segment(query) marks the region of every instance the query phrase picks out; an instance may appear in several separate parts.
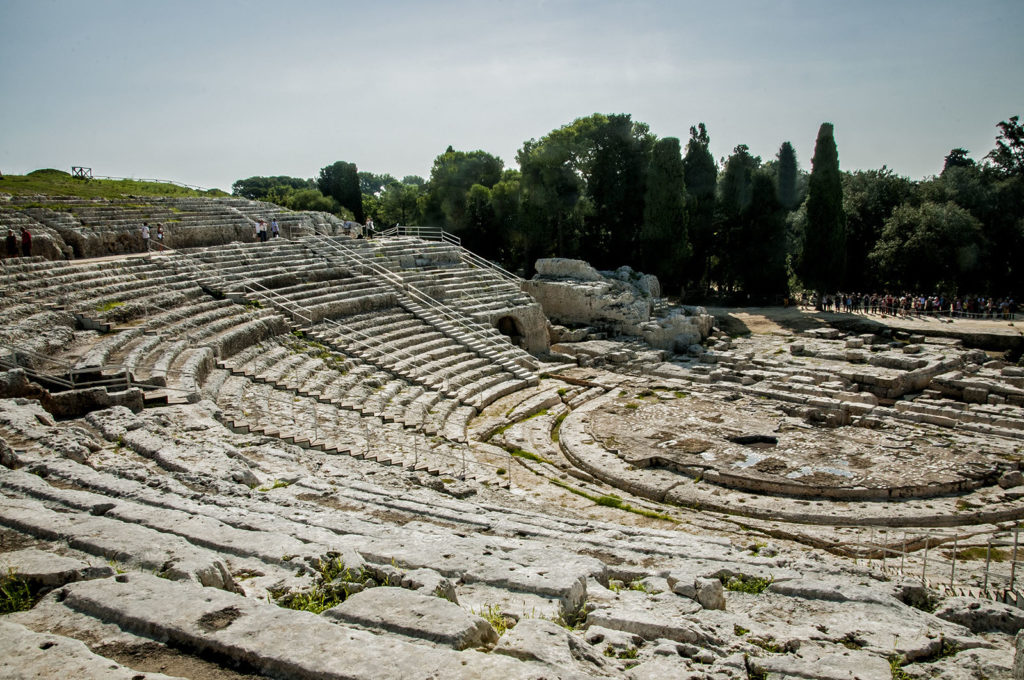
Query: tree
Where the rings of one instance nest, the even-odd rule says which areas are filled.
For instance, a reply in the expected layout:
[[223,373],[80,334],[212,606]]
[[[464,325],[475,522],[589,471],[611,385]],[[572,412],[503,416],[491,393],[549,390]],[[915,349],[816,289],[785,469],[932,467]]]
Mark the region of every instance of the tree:
[[641,265],[644,272],[656,274],[661,281],[664,289],[680,287],[685,281],[684,265],[690,254],[690,247],[686,225],[686,200],[680,142],[677,138],[669,137],[657,141],[653,146],[647,178],[647,190],[644,200],[644,220],[640,236],[642,258]]
[[756,247],[744,232],[750,216],[748,211],[753,195],[753,173],[760,165],[760,157],[750,156],[748,145],[740,144],[735,147],[733,153],[726,161],[718,186],[718,203],[715,211],[713,254],[715,259],[711,274],[721,289],[730,289],[739,281],[743,264],[747,259],[742,251]]
[[278,195],[288,194],[292,190],[317,188],[312,179],[305,179],[286,176],[254,176],[244,179],[239,179],[232,184],[232,194],[253,200],[262,200],[266,199],[271,190],[278,186]]
[[336,209],[336,205],[330,197],[325,196],[319,191],[315,189],[301,189],[290,194],[287,201],[287,207],[294,210],[306,210],[328,212],[334,212]]
[[481,150],[467,152],[457,151],[450,148],[435,158],[428,185],[431,207],[441,214],[432,216],[443,220],[444,226],[460,236],[470,228],[466,212],[466,199],[471,187],[478,184],[488,189],[500,180],[504,162],[499,158]]
[[800,200],[797,183],[798,175],[798,165],[795,152],[791,143],[787,140],[780,147],[777,157],[777,198],[780,205],[787,210],[794,210],[799,204]]
[[884,223],[898,206],[906,203],[916,205],[918,201],[917,186],[908,178],[899,176],[884,166],[879,170],[858,171],[851,173],[842,173],[843,207],[846,218],[846,274],[845,287],[856,291],[877,290],[881,283],[881,278],[868,256],[881,235]]
[[968,157],[969,151],[959,147],[951,150],[944,160],[943,174],[951,168],[958,167],[971,167],[975,165],[974,160]]
[[409,183],[388,184],[382,191],[378,208],[378,218],[381,225],[411,225],[417,223],[418,213],[418,201],[422,192],[421,186]]
[[1002,177],[1017,176],[1024,176],[1024,126],[1019,121],[1019,116],[1014,115],[1007,121],[1002,121],[998,125],[1000,132],[996,140],[996,147],[985,157],[992,161],[992,166],[996,173]]
[[882,235],[871,255],[887,278],[884,282],[910,291],[931,291],[942,288],[951,295],[958,286],[975,291],[981,264],[982,234],[980,222],[967,211],[951,202],[942,204],[926,201],[919,206],[900,205],[885,222]]
[[843,197],[838,156],[832,124],[825,122],[820,126],[816,142],[808,188],[807,207],[807,222],[801,260],[801,276],[806,284],[820,291],[836,289],[843,281],[846,255],[846,226],[842,203]]
[[355,221],[361,223],[365,220],[357,168],[355,164],[342,161],[338,161],[321,169],[317,182],[317,186],[322,193],[335,199],[339,205],[352,211]]
[[699,122],[698,126],[690,128],[690,137],[683,162],[684,182],[688,197],[688,224],[692,255],[691,260],[694,264],[687,278],[692,283],[707,282],[712,254],[714,221],[716,197],[717,168],[713,157],[709,150],[710,139],[704,124]]
[[362,170],[358,175],[361,193],[365,195],[376,195],[387,186],[399,182],[391,175],[386,173],[382,174],[376,174]]
[[788,289],[787,254],[785,209],[779,202],[777,188],[768,172],[761,170],[752,173],[749,203],[740,217],[739,241],[736,245],[735,254],[738,282],[751,299],[773,301],[775,297],[785,295]]
[[593,206],[593,211],[585,218],[582,251],[586,259],[599,268],[637,262],[637,242],[643,221],[646,174],[652,140],[647,124],[633,122],[629,114],[615,114],[606,116],[593,115],[581,140],[588,161],[585,165],[587,195]]

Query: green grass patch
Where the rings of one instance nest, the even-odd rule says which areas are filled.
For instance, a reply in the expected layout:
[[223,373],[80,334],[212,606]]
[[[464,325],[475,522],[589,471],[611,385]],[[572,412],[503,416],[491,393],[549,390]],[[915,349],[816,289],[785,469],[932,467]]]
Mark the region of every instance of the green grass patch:
[[340,558],[326,560],[319,560],[317,568],[319,575],[314,586],[308,590],[293,592],[286,590],[271,590],[270,594],[276,604],[284,608],[306,611],[318,614],[342,602],[356,589],[349,586],[349,584],[358,584],[365,587],[371,587],[377,585],[372,579],[372,575],[366,569],[354,570],[347,568]]
[[734,624],[734,635],[742,637],[751,631],[737,624]]
[[588,499],[596,504],[608,507],[614,507],[618,509],[654,519],[659,519],[675,523],[678,521],[667,514],[641,508],[635,507],[623,501],[619,497],[612,495],[603,495],[599,496],[590,494],[567,483],[557,479],[548,479],[549,482],[574,494]]
[[[992,562],[1003,562],[1010,559],[1010,555],[1008,551],[998,548],[991,548],[990,553],[987,547],[983,546],[976,546],[963,549],[956,552],[956,559],[961,560],[970,561],[991,559]],[[952,551],[948,551],[945,557],[952,558]]]
[[740,574],[726,579],[721,579],[726,590],[751,594],[761,594],[774,580],[770,577],[764,578]]
[[514,457],[526,459],[539,463],[553,464],[551,461],[535,453],[515,447],[509,447],[505,449]]
[[554,443],[558,443],[560,438],[560,428],[562,423],[569,413],[570,412],[566,411],[557,416],[554,422],[551,432],[551,439]]
[[783,647],[778,644],[772,637],[760,638],[753,638],[748,638],[748,642],[770,653],[782,653],[785,651]]
[[267,487],[259,487],[257,490],[261,492],[266,492],[274,489],[286,487],[290,485],[290,482],[282,481],[284,480],[275,479],[272,485]]
[[471,613],[481,617],[489,623],[500,638],[505,632],[515,626],[516,622],[514,618],[503,613],[499,605],[484,604],[482,608],[478,611],[471,609]]
[[[0,191],[16,195],[29,195],[38,194],[94,198],[119,199],[126,197],[150,196],[159,197],[173,196],[188,197],[226,197],[231,195],[218,189],[201,191],[166,183],[135,180],[105,180],[99,179],[85,180],[73,178],[68,172],[52,169],[40,169],[24,175],[4,175],[0,182]],[[68,206],[60,205],[56,210],[66,211]]]
[[122,306],[125,304],[123,301],[110,301],[96,306],[96,312],[100,313],[104,313],[112,310]]
[[903,669],[903,659],[898,655],[893,654],[888,658],[892,680],[912,680],[910,675],[905,671]]
[[0,577],[0,614],[7,614],[31,609],[38,600],[38,596],[24,579],[20,577],[14,569],[10,568],[5,576]]
[[626,404],[625,403],[625,408],[634,410],[638,408],[640,404],[636,402],[630,402]]

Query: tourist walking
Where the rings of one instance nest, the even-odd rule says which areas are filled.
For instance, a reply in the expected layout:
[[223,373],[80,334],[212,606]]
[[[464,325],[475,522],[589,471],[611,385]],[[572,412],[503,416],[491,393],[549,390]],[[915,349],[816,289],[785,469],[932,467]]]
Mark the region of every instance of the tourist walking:
[[159,250],[164,251],[164,244],[165,232],[162,224],[158,224],[156,237],[158,245]]
[[144,222],[141,228],[141,234],[143,245],[143,251],[149,251],[150,247],[150,241],[151,235],[150,228],[147,222]]
[[277,219],[273,218],[271,224],[271,236],[275,239],[279,237],[280,233],[279,225]]
[[9,229],[6,239],[6,257],[10,258],[17,257],[18,253],[18,245],[17,238],[14,233],[13,229]]
[[22,255],[25,257],[31,257],[31,249],[32,237],[30,233],[26,228],[22,227],[21,230],[21,235]]

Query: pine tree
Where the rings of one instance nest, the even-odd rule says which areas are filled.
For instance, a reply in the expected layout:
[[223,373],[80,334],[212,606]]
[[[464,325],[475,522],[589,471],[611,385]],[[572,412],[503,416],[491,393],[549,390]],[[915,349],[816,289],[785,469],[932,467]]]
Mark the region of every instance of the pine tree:
[[845,217],[842,204],[843,196],[837,149],[833,133],[833,124],[825,122],[821,126],[818,133],[809,180],[807,204],[807,222],[800,270],[804,283],[817,290],[834,292],[843,280],[846,248]]

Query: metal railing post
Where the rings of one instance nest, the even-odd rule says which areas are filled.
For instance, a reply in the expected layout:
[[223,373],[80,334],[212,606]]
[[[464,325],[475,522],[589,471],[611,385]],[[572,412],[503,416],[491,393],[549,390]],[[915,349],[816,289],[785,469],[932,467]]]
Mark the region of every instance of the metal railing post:
[[987,593],[988,591],[989,574],[991,559],[992,540],[989,536],[987,543],[985,572],[984,579],[983,592]]
[[954,586],[955,572],[956,561],[957,557],[957,553],[958,535],[954,533],[954,540],[951,567],[950,582],[950,586],[951,590]]
[[921,579],[922,585],[926,585],[926,574],[928,553],[929,543],[929,537],[925,536],[923,560]]
[[1014,590],[1015,580],[1015,574],[1018,555],[1019,524],[1015,524],[1014,529],[1014,539],[1010,577],[1010,590]]

